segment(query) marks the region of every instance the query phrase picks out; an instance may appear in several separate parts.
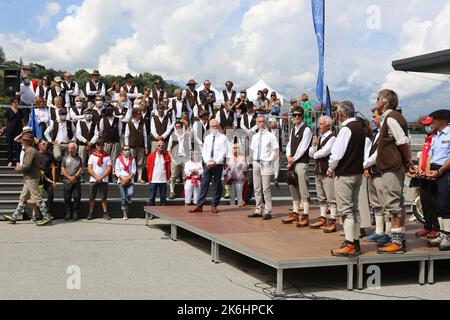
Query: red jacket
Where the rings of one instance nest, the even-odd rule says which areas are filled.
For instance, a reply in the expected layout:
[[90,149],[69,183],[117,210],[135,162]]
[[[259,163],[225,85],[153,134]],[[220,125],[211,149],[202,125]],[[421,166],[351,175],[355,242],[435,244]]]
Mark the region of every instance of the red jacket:
[[[149,183],[151,183],[153,175],[153,173],[155,162],[157,151],[155,151],[148,156],[147,161],[147,175]],[[167,181],[169,181],[171,176],[171,170],[170,172],[171,163],[171,159],[170,155],[166,152],[163,152],[165,170]]]

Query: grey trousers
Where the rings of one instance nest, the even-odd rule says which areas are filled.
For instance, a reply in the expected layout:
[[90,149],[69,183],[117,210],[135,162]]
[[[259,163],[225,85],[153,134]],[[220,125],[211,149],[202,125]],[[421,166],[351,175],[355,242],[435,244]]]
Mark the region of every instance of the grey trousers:
[[371,207],[374,209],[376,217],[377,216],[383,216],[383,205],[381,201],[383,196],[382,195],[381,190],[383,186],[383,183],[381,177],[371,177],[368,179],[369,187],[369,198]]
[[301,163],[297,163],[294,169],[298,176],[298,187],[290,186],[291,193],[294,202],[301,202],[305,203],[310,201],[309,187],[308,164]]
[[353,219],[355,223],[360,223],[359,200],[359,194],[362,181],[362,175],[355,175],[353,176],[343,176],[335,177],[334,185],[335,189],[336,199],[338,211],[338,216],[347,219]]
[[320,207],[326,207],[335,208],[337,207],[334,186],[334,178],[329,177],[325,175],[318,174],[315,178],[317,193],[319,201]]
[[67,154],[68,150],[68,144],[64,143],[60,144],[57,144],[53,145],[53,154],[55,161],[59,162],[63,160],[61,159]]
[[390,172],[382,173],[381,180],[382,186],[380,196],[381,194],[381,201],[383,205],[383,214],[387,217],[394,217],[405,213],[404,200],[405,202],[403,191],[404,191],[405,169],[402,167],[398,169]]
[[184,181],[185,176],[184,167],[184,163],[180,164],[175,164],[172,160],[171,163],[171,168],[170,187],[170,192],[174,194],[175,190],[176,179],[181,175]]
[[48,213],[48,209],[46,205],[44,200],[43,200],[39,191],[39,180],[29,179],[23,179],[23,186],[19,200],[19,203],[16,210],[15,214],[23,214],[24,212],[27,201],[31,198],[36,204],[39,208],[43,216],[46,217]]
[[119,143],[105,143],[105,147],[104,148],[106,153],[107,153],[111,156],[112,164],[113,169],[114,169],[116,160],[119,156],[121,152],[121,144]]
[[262,196],[264,193],[265,207],[265,213],[272,213],[272,207],[271,182],[273,174],[273,167],[272,163],[263,161],[259,163],[255,161],[253,163],[253,179],[255,198],[257,210],[262,208]]

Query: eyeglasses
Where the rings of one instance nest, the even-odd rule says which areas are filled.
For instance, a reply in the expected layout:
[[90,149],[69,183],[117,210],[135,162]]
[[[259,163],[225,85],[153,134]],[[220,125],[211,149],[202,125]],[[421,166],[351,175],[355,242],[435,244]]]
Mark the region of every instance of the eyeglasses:
[[158,148],[163,148],[165,146],[163,145],[157,145]]
[[292,116],[293,118],[302,117],[301,115],[297,114],[296,114]]

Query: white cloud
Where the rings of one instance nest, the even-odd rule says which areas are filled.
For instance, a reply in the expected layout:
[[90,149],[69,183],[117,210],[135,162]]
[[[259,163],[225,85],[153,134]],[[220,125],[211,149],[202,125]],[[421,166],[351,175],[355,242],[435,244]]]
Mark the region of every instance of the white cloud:
[[59,13],[61,9],[61,7],[58,3],[54,2],[49,2],[51,3],[48,3],[45,9],[45,11],[36,17],[38,21],[39,26],[39,30],[41,30],[48,27],[50,22],[51,18]]

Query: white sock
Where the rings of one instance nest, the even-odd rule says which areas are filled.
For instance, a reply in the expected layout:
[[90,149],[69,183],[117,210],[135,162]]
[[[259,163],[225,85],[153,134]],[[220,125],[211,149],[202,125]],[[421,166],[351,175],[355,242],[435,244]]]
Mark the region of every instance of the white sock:
[[443,231],[447,233],[450,233],[450,219],[442,219],[443,227]]
[[299,212],[299,208],[300,202],[298,201],[293,201],[293,212],[298,214]]
[[402,233],[402,228],[401,227],[399,228],[393,228],[391,229],[392,233]]
[[333,219],[337,220],[337,208],[335,207],[331,207],[330,210],[330,215],[331,219]]
[[327,207],[320,207],[320,216],[326,218],[327,214]]
[[392,236],[392,223],[390,221],[386,221],[385,226],[385,234],[389,236]]
[[309,202],[304,202],[303,205],[304,209],[304,213],[305,215],[309,215]]
[[361,232],[360,228],[361,224],[360,222],[356,223],[355,221],[354,226],[354,238],[355,240],[359,240],[360,238]]
[[384,217],[382,216],[377,216],[379,215],[375,216],[376,226],[376,231],[375,229],[376,234],[380,234],[380,235],[384,233],[383,231],[384,227]]
[[443,219],[442,217],[438,217],[439,227],[440,225],[440,231],[444,230]]
[[346,218],[343,224],[343,228],[345,233],[345,239],[353,243],[355,239],[354,236],[354,221],[355,220]]

